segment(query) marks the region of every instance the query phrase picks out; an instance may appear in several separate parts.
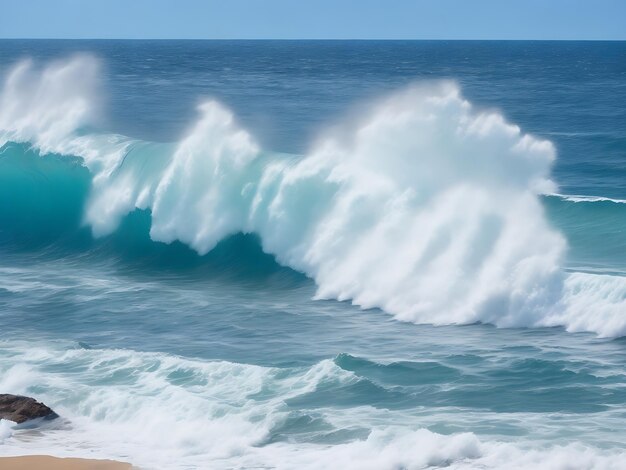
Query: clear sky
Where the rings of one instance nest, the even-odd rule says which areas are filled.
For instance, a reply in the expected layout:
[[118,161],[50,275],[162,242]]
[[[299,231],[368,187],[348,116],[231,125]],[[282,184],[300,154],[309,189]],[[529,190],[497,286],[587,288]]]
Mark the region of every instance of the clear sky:
[[237,0],[0,0],[0,38],[134,38],[281,39],[584,39],[613,39],[626,40],[626,0]]

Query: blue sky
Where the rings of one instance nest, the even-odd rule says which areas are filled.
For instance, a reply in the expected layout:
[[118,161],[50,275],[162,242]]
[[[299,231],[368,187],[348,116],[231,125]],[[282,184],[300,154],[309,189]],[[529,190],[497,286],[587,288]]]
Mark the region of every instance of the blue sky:
[[0,38],[183,38],[234,39],[238,38],[299,39],[588,39],[626,39],[626,0],[337,0],[0,0],[0,9],[3,17],[0,21]]

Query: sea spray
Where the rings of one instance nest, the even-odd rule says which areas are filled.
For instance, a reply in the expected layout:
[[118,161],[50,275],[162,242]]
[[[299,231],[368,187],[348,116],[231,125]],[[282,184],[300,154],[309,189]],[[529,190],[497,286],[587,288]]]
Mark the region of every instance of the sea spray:
[[43,153],[58,152],[80,128],[97,125],[99,118],[101,89],[100,76],[100,62],[90,55],[80,55],[68,60],[52,62],[43,68],[38,68],[32,60],[24,60],[15,65],[5,78],[0,100],[0,145],[9,141],[22,142],[30,142]]

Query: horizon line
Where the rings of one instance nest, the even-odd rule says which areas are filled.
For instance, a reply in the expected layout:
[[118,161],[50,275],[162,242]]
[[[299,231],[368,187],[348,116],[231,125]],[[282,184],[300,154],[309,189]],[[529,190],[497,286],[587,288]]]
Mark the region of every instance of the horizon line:
[[551,38],[547,39],[527,38],[508,38],[504,39],[496,38],[176,38],[172,37],[162,38],[95,37],[70,37],[66,38],[56,37],[0,37],[0,40],[34,40],[57,41],[91,40],[98,41],[114,40],[133,41],[448,41],[469,42],[473,41],[516,42],[528,42],[532,41],[539,42],[626,42],[626,38],[620,39],[592,38],[578,39],[566,38]]

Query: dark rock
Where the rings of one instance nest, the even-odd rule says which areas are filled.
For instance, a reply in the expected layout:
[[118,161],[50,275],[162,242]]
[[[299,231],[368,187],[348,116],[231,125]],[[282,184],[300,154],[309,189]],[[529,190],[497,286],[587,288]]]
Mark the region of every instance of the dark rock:
[[43,418],[47,420],[59,417],[52,409],[32,398],[22,396],[6,394],[0,394],[0,418],[10,420],[19,423],[39,418]]

